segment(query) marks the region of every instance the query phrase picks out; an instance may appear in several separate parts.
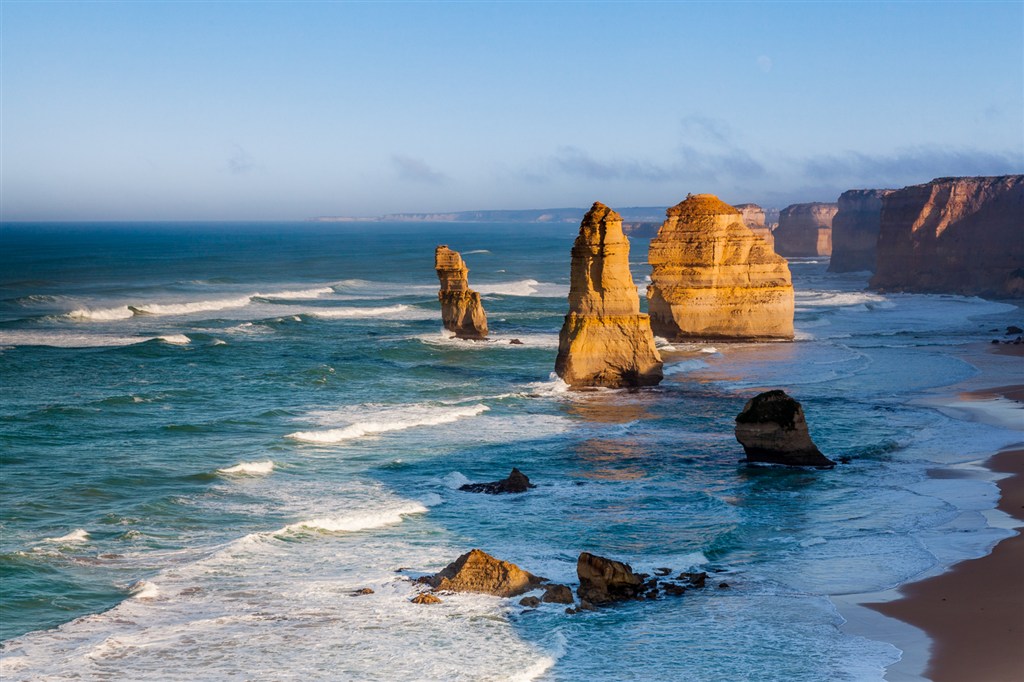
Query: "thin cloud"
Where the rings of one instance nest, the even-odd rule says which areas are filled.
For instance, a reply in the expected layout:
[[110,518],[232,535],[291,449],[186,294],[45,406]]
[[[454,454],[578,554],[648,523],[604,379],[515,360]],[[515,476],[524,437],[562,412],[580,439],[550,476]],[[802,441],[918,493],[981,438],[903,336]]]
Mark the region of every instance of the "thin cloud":
[[803,160],[799,165],[803,176],[821,181],[841,181],[859,183],[864,186],[902,185],[926,182],[936,177],[953,176],[1000,175],[1024,172],[1024,158],[1020,155],[994,153],[975,150],[955,150],[932,147],[917,147],[899,150],[889,155],[874,155],[851,151],[843,153],[817,156]]
[[233,149],[227,160],[227,166],[229,171],[235,175],[242,175],[251,171],[256,167],[256,163],[252,156],[242,146],[235,144]]
[[400,155],[393,155],[391,159],[400,179],[407,181],[435,185],[442,184],[448,180],[447,176],[429,165],[421,159]]

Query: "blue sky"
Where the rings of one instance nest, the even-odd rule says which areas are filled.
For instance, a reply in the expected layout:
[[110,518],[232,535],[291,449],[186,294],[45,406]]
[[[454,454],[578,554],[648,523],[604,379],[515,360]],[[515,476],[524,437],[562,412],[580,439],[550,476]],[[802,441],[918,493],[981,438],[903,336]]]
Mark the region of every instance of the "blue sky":
[[113,2],[1,2],[0,7],[0,217],[5,220],[276,220],[325,215],[369,216],[392,212],[585,206],[598,199],[612,206],[671,205],[690,192],[713,192],[727,201],[779,206],[800,201],[833,201],[845,188],[905,186],[941,176],[1024,172],[1024,2],[569,3]]

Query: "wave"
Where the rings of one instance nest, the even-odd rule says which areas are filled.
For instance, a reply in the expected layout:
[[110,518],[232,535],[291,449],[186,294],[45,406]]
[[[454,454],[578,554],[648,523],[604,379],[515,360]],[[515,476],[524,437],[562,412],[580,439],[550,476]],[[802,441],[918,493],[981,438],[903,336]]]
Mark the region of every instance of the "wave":
[[327,294],[334,293],[334,288],[329,286],[300,290],[288,290],[269,294],[261,293],[256,294],[252,297],[267,300],[294,300],[315,299]]
[[472,250],[464,252],[463,251],[464,255],[481,254],[489,254],[492,252],[487,249],[475,249],[477,250]]
[[669,364],[665,366],[663,372],[665,376],[671,376],[690,372],[706,368],[709,366],[705,361],[698,359],[691,359]]
[[190,343],[191,339],[187,336],[183,334],[172,334],[156,337],[157,340],[174,345],[184,345]]
[[534,348],[557,349],[559,344],[559,337],[557,333],[545,334],[540,333],[520,334],[490,334],[486,340],[482,341],[459,339],[455,337],[448,330],[442,329],[439,333],[418,335],[412,338],[427,344],[465,350],[484,350],[498,348],[512,348],[519,349]]
[[160,591],[157,585],[147,580],[138,580],[129,587],[129,591],[135,599],[144,600],[149,600],[154,599],[159,595]]
[[63,536],[50,538],[44,538],[43,542],[58,544],[85,543],[90,539],[90,535],[86,530],[79,528]]
[[274,469],[275,465],[272,460],[266,460],[254,462],[242,462],[229,467],[218,469],[216,473],[225,474],[258,475],[265,475],[271,473]]
[[87,308],[75,309],[65,314],[64,317],[74,320],[93,321],[114,321],[128,319],[134,316],[134,312],[126,305],[109,308],[91,309]]
[[206,300],[183,303],[155,304],[141,304],[134,306],[127,307],[136,314],[161,316],[172,315],[182,315],[201,312],[209,312],[248,306],[253,296],[247,296],[210,300]]
[[553,298],[568,296],[568,286],[559,284],[542,282],[532,279],[525,279],[509,282],[482,283],[474,282],[472,288],[482,295],[528,296],[549,297]]
[[322,517],[305,520],[290,524],[272,534],[277,536],[311,531],[332,533],[341,532],[352,532],[378,528],[401,523],[406,515],[427,513],[428,507],[419,502],[411,502],[389,509],[369,511],[334,517]]
[[294,432],[285,437],[304,442],[323,444],[333,444],[366,436],[422,426],[431,426],[451,423],[467,417],[474,417],[490,409],[486,405],[478,404],[473,406],[450,408],[441,408],[434,406],[416,406],[409,408],[401,408],[381,413],[377,419],[355,422],[346,427],[317,431]]
[[103,334],[88,334],[57,331],[4,330],[0,332],[0,346],[43,346],[61,348],[83,348],[127,346],[151,341],[159,337],[122,336]]
[[[323,319],[339,319],[358,318],[404,316],[409,313],[422,310],[413,306],[402,304],[378,307],[334,307],[303,311],[302,314]],[[430,317],[438,316],[431,312]],[[425,310],[421,312],[426,314]]]

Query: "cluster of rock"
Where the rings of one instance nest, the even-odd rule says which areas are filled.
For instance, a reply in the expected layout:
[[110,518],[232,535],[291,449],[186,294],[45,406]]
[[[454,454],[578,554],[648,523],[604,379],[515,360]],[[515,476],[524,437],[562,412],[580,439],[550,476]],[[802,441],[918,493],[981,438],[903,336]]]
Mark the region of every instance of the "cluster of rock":
[[671,340],[694,338],[747,339],[793,339],[794,295],[788,263],[744,224],[741,212],[710,194],[697,194],[668,209],[667,216],[649,250],[649,261],[652,268],[651,283],[647,288],[648,308],[653,333]]
[[[520,600],[521,605],[534,609],[543,603],[574,604],[573,592],[568,586],[550,582],[529,572],[510,562],[500,560],[478,549],[473,549],[460,557],[436,574],[422,577],[417,581],[429,587],[431,591],[418,593],[411,601],[418,604],[433,604],[442,603],[436,592],[458,593],[463,592],[479,593],[508,598],[543,589],[543,596],[527,596]],[[576,607],[565,609],[570,614],[620,602],[643,599],[656,599],[661,595],[680,596],[689,588],[703,588],[708,574],[683,572],[675,578],[662,579],[634,571],[629,564],[584,552],[578,556],[577,569],[579,603]],[[663,578],[674,572],[669,568],[655,569],[659,577]],[[728,587],[724,582],[719,587]]]
[[811,439],[801,404],[781,390],[772,390],[758,395],[747,402],[742,411],[736,418],[735,436],[744,449],[748,462],[829,468],[835,466],[834,462],[823,455]]
[[890,189],[855,189],[844,192],[837,200],[838,211],[832,221],[832,254],[828,270],[830,272],[875,271],[876,249],[880,228],[882,204],[883,198],[895,191]]
[[468,287],[468,269],[458,252],[449,249],[447,245],[439,245],[435,251],[435,267],[440,284],[438,297],[440,301],[444,328],[454,333],[456,338],[472,340],[481,340],[487,337],[488,331],[486,315],[478,293]]
[[638,293],[629,270],[629,243],[622,230],[622,221],[619,214],[596,201],[583,220],[572,250],[569,309],[560,332],[555,371],[570,386],[636,387],[655,385],[663,379],[661,358],[655,347],[648,316],[640,312]]
[[1024,297],[1024,175],[1009,176],[944,178],[894,191],[883,198],[877,248],[877,267],[869,286],[878,290]]
[[797,257],[830,256],[832,252],[832,221],[838,210],[838,204],[815,202],[790,205],[780,212],[779,223],[773,234],[775,241],[775,250],[780,256]]

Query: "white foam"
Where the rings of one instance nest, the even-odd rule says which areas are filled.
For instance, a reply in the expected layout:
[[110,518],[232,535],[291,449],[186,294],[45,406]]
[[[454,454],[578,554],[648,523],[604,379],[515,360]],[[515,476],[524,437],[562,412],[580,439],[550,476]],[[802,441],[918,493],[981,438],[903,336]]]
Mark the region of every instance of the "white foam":
[[459,489],[462,486],[470,483],[470,480],[460,472],[454,471],[447,475],[442,479],[445,486],[450,489],[455,490]]
[[524,279],[509,282],[479,283],[475,282],[471,285],[473,289],[482,295],[497,295],[526,297],[531,296],[554,298],[567,296],[569,287],[565,285],[538,281],[534,279]]
[[272,460],[263,460],[265,461],[246,462],[242,462],[235,465],[217,470],[219,474],[236,474],[256,476],[257,475],[265,475],[271,473],[274,469],[275,465]]
[[128,588],[134,599],[143,600],[151,600],[159,597],[160,591],[157,585],[147,580],[138,580]]
[[109,308],[102,308],[98,309],[82,308],[73,310],[65,314],[64,317],[75,320],[92,321],[114,321],[128,319],[134,316],[134,312],[126,305]]
[[[545,334],[541,333],[521,334],[490,334],[485,341],[475,341],[456,338],[451,332],[442,328],[438,333],[418,335],[413,337],[423,343],[463,350],[486,350],[498,348],[515,348],[519,349],[534,348],[558,349],[559,337],[557,333]],[[511,343],[517,339],[520,343]]]
[[309,531],[333,533],[342,532],[352,532],[378,528],[401,523],[406,515],[427,513],[428,507],[419,502],[410,502],[403,505],[388,509],[368,511],[333,517],[320,517],[301,521],[288,525],[272,534],[274,535],[291,534]]
[[545,382],[534,382],[527,384],[530,394],[540,396],[551,397],[564,396],[570,392],[570,386],[552,371],[549,375],[549,380]]
[[181,303],[168,303],[162,304],[150,303],[135,305],[129,307],[137,314],[152,315],[156,316],[183,315],[201,312],[210,312],[247,306],[251,301],[251,295],[211,300],[206,300]]
[[274,293],[257,293],[255,297],[271,300],[283,299],[284,300],[294,300],[315,299],[327,294],[335,293],[333,287],[319,287],[310,289],[296,290],[287,290]]
[[50,538],[44,538],[44,542],[56,544],[72,544],[85,543],[90,539],[90,535],[86,530],[79,528],[63,536]]
[[403,304],[378,307],[332,307],[318,308],[304,311],[303,314],[322,319],[380,318],[407,319],[429,319],[436,317],[438,313]]
[[464,252],[464,255],[481,254],[490,254],[492,251],[485,249],[475,249],[477,250],[472,250]]
[[101,334],[86,334],[59,330],[47,331],[23,330],[1,330],[0,335],[0,345],[21,346],[44,346],[62,348],[81,348],[126,346],[153,340],[156,337],[138,337]]
[[165,343],[176,345],[184,345],[190,343],[191,339],[187,336],[182,334],[173,334],[157,337],[157,339]]
[[448,408],[442,408],[434,406],[414,406],[382,411],[376,418],[355,422],[344,427],[318,431],[295,432],[285,436],[292,439],[311,443],[326,444],[333,444],[366,436],[422,426],[432,426],[451,423],[464,418],[476,416],[488,410],[486,405],[479,404],[471,406]]

